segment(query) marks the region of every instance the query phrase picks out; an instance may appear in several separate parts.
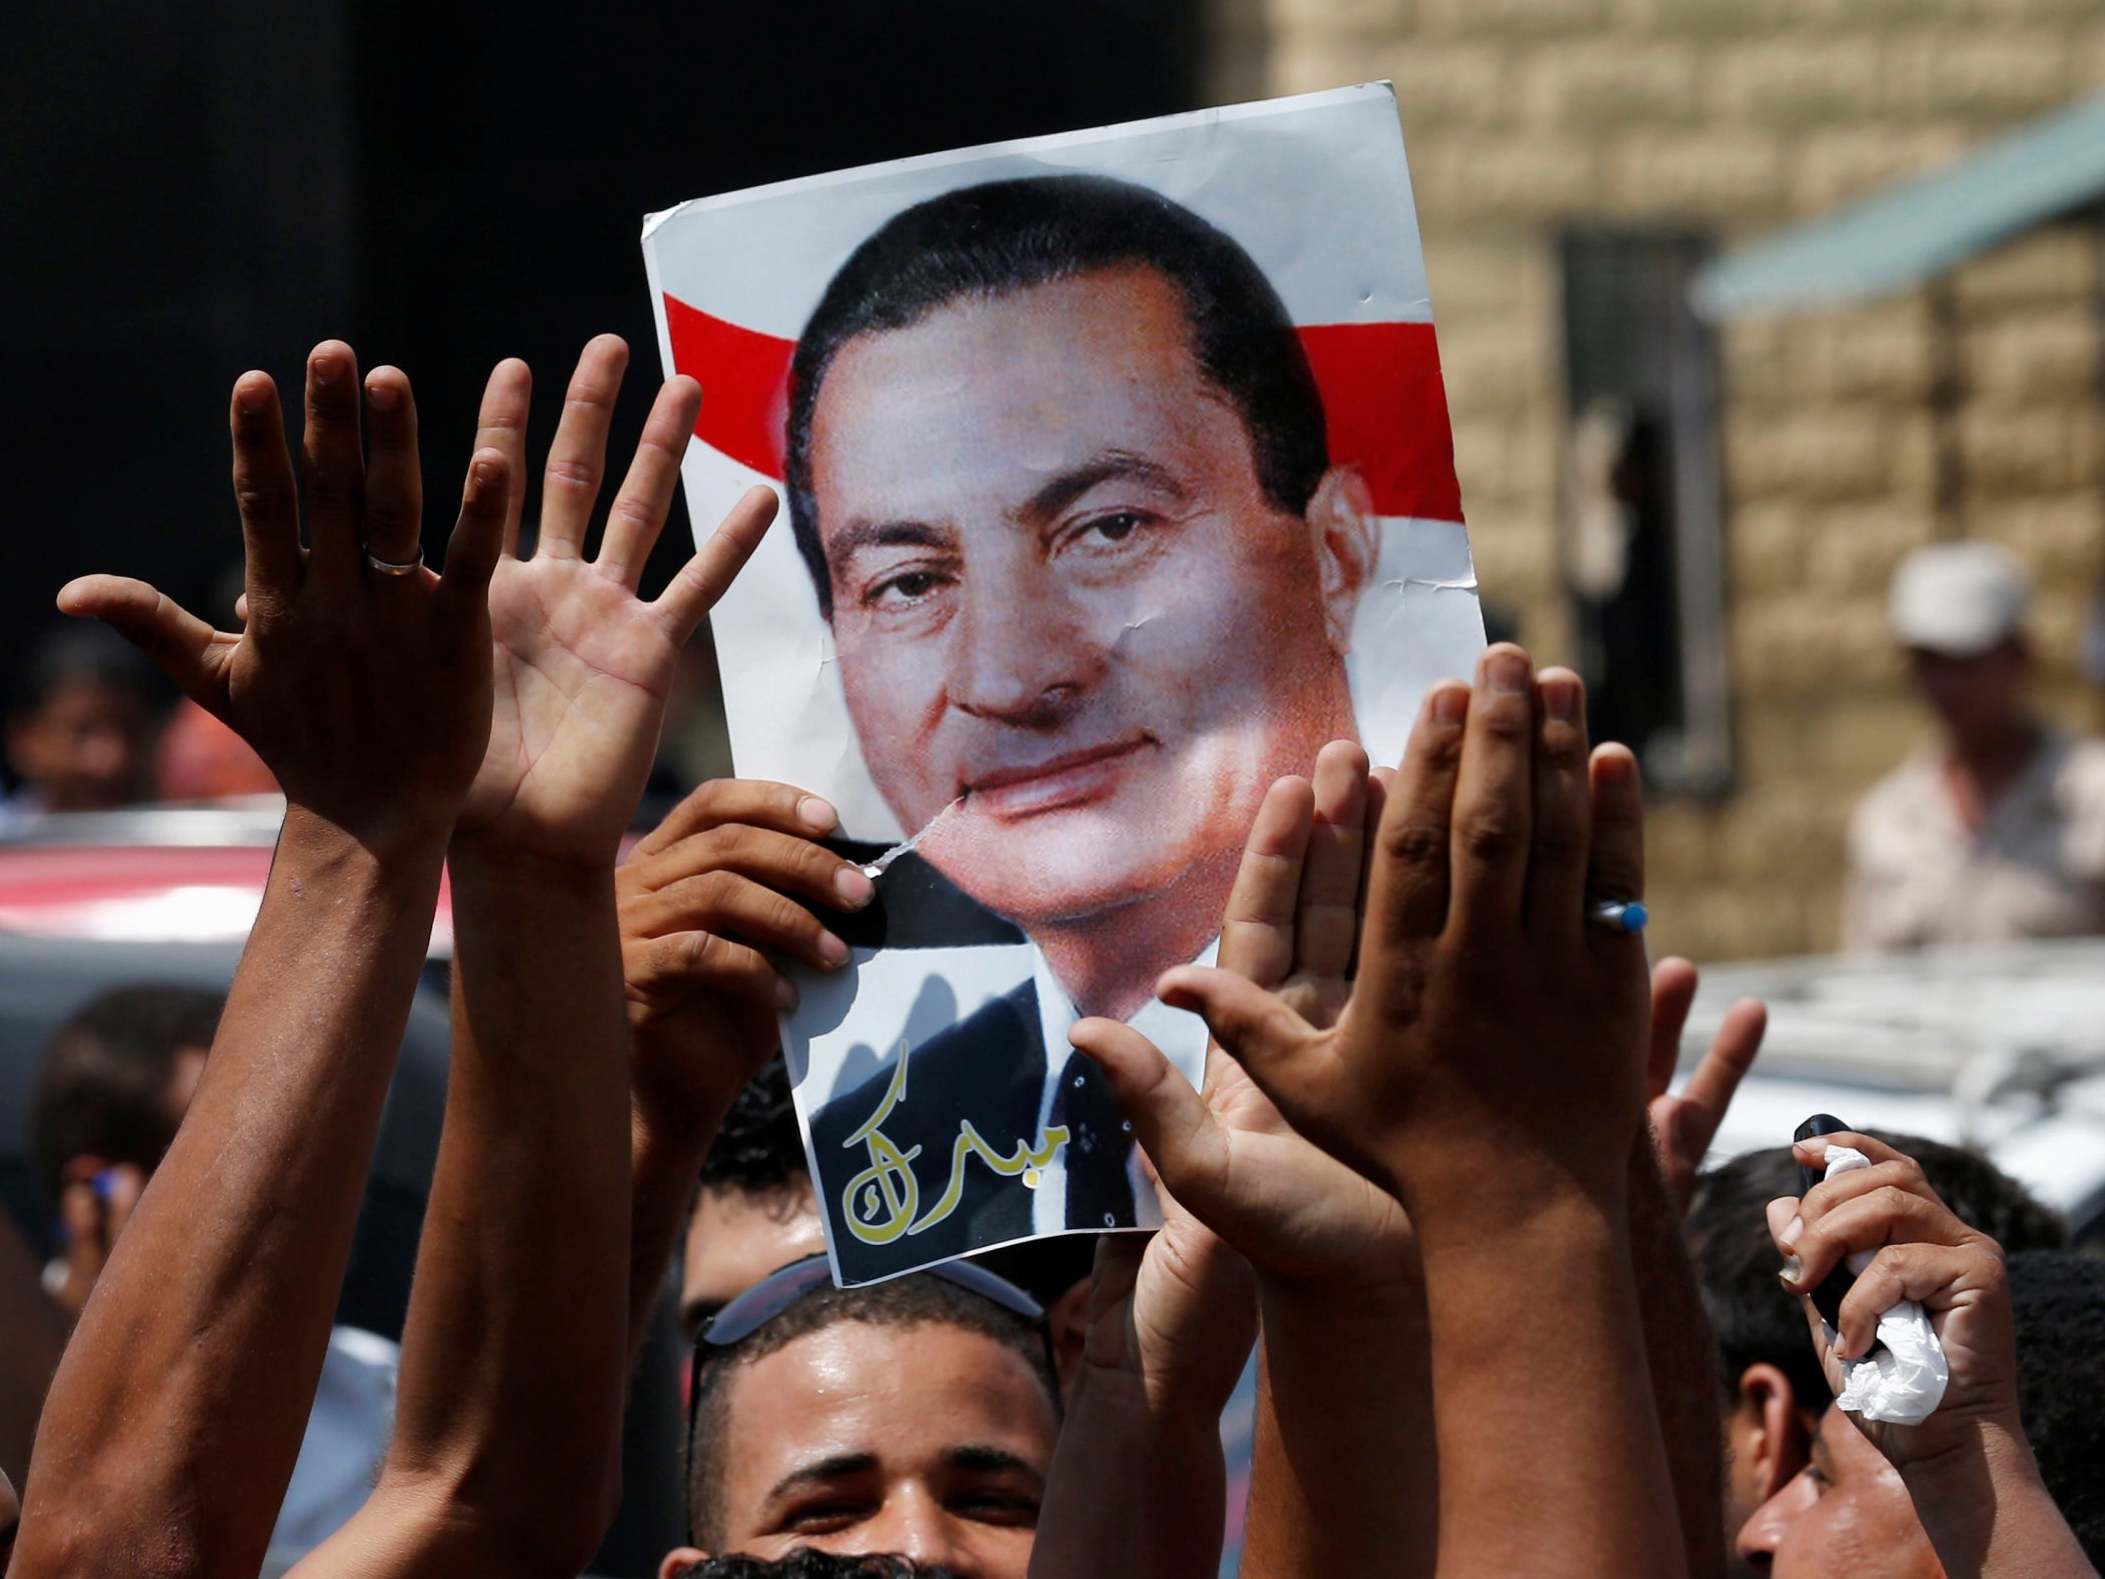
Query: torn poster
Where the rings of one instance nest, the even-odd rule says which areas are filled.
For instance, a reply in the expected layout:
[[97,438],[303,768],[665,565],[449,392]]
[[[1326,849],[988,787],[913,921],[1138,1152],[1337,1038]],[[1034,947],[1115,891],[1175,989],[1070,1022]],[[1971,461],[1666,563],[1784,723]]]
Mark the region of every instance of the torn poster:
[[1206,1047],[1202,1023],[1153,999],[1159,972],[1213,955],[1223,907],[1256,806],[1277,776],[1308,772],[1322,743],[1350,736],[1393,764],[1425,687],[1469,668],[1483,639],[1394,93],[1382,84],[885,164],[690,202],[648,219],[643,242],[664,362],[705,390],[683,474],[692,518],[706,532],[753,482],[781,487],[788,509],[713,618],[737,771],[823,794],[841,811],[840,849],[874,874],[879,898],[859,916],[828,918],[854,951],[840,972],[802,971],[783,1039],[837,1279],[860,1283],[1035,1235],[1153,1226],[1160,1214],[1125,1120],[1067,1030],[1085,1014],[1126,1018],[1196,1080]]

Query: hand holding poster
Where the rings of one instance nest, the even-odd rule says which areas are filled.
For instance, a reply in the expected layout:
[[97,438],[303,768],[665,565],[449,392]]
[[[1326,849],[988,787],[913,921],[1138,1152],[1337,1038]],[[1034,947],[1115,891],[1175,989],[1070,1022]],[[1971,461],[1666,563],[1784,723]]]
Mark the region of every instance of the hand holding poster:
[[784,485],[792,530],[774,532],[712,617],[738,770],[826,795],[879,888],[847,971],[804,974],[783,1038],[838,1279],[863,1282],[1035,1234],[1153,1225],[1160,1215],[1127,1125],[1066,1030],[1085,1014],[1126,1018],[1196,1081],[1206,1048],[1202,1022],[1153,1000],[1162,970],[1212,957],[1226,898],[1255,809],[1276,777],[1307,772],[1325,741],[1352,737],[1394,762],[1425,686],[1469,666],[1482,637],[1409,183],[1392,94],[1380,85],[874,166],[690,203],[649,219],[643,238],[667,369],[699,378],[705,401],[683,468],[692,517],[710,521],[755,480]]

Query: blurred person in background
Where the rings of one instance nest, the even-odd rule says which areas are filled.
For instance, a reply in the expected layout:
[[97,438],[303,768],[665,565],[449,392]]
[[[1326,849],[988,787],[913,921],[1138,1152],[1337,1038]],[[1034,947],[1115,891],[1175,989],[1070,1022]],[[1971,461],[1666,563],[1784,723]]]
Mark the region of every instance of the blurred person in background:
[[[1817,1357],[1805,1341],[1804,1320],[1776,1286],[1777,1257],[1761,1215],[1768,1202],[1796,1191],[1800,1177],[1789,1145],[1746,1152],[1700,1175],[1686,1222],[1689,1248],[1718,1350],[1719,1408],[1726,1464],[1723,1535],[1730,1571],[1741,1579],[1765,1571],[1766,1560],[1734,1551],[1735,1538],[1755,1512],[1798,1477],[1811,1460],[1831,1394]],[[2059,1217],[1976,1151],[1916,1137],[1873,1131],[1875,1138],[1910,1156],[1959,1221],[1997,1241],[2009,1254],[2066,1247],[2067,1229]]]
[[1914,684],[1934,714],[1940,736],[1875,786],[1855,809],[1848,836],[1849,864],[1843,932],[1846,947],[1867,951],[2105,932],[2105,742],[2073,739],[2039,716],[2027,702],[2033,658],[2023,630],[2029,591],[2021,567],[2006,550],[1988,543],[1949,543],[1920,548],[1903,563],[1892,585],[1889,614],[1895,637],[1908,653]]
[[254,751],[235,732],[187,697],[177,704],[164,729],[154,758],[154,791],[158,800],[172,802],[205,801],[276,793],[277,781]]
[[[225,1005],[224,994],[173,984],[145,983],[110,989],[87,1002],[54,1033],[39,1068],[32,1119],[32,1139],[41,1182],[56,1211],[62,1244],[42,1276],[44,1290],[68,1324],[79,1317],[153,1172],[159,1166],[193,1100]],[[340,1325],[332,1329],[313,1408],[271,1543],[281,1563],[317,1545],[363,1504],[391,1428],[399,1346],[373,1333]],[[7,1364],[56,1363],[40,1351],[16,1350]],[[21,1378],[40,1395],[51,1377],[47,1368],[42,1376]]]
[[6,759],[16,787],[0,802],[0,838],[19,830],[46,813],[107,809],[139,801],[149,794],[149,755],[155,724],[154,673],[134,648],[106,627],[65,625],[48,629],[30,646],[20,694],[6,721]]

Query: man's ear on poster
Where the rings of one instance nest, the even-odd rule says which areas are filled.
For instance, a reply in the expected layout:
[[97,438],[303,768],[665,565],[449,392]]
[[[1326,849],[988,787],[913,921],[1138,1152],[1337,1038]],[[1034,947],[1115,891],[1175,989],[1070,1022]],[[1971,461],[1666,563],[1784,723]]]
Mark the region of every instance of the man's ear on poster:
[[1341,658],[1348,653],[1358,604],[1374,574],[1380,550],[1380,527],[1373,509],[1372,492],[1360,470],[1353,464],[1332,464],[1311,494],[1305,515],[1311,533],[1330,644]]

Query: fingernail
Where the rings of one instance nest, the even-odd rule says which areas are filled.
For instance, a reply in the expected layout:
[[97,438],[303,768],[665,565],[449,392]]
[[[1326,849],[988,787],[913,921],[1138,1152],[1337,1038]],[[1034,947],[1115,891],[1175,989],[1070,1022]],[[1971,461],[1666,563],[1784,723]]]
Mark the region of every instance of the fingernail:
[[399,405],[400,391],[391,383],[381,382],[368,385],[367,394],[368,402],[374,410],[383,412],[392,411]]
[[313,374],[318,387],[330,387],[337,383],[343,371],[340,361],[332,355],[316,358],[313,364]]
[[834,808],[827,801],[815,796],[807,796],[800,800],[798,807],[799,818],[808,826],[819,832],[831,831],[838,823],[838,817]]
[[853,908],[859,908],[867,904],[874,896],[874,885],[861,869],[852,865],[844,865],[837,869],[834,879],[834,885],[843,902]]
[[1791,1284],[1795,1284],[1801,1279],[1802,1265],[1798,1257],[1790,1256],[1784,1259],[1779,1275],[1782,1280]]
[[779,1007],[786,1012],[795,1010],[798,1002],[798,994],[792,983],[785,978],[777,977],[774,990],[775,999]]
[[1803,1231],[1804,1225],[1801,1216],[1794,1216],[1778,1236],[1778,1244],[1787,1250],[1792,1246]]
[[1434,692],[1431,702],[1431,714],[1436,722],[1450,726],[1460,725],[1466,718],[1469,701],[1469,690],[1460,684],[1448,684]]
[[818,951],[822,959],[828,966],[837,967],[845,963],[849,957],[849,950],[844,941],[831,932],[823,932],[818,940]]
[[237,406],[242,414],[252,416],[262,412],[266,406],[266,396],[261,386],[252,385],[242,388],[237,395]]
[[1829,1341],[1830,1352],[1836,1359],[1847,1359],[1851,1357],[1847,1338],[1831,1328],[1825,1328],[1831,1335]]
[[1578,687],[1575,680],[1566,675],[1543,680],[1541,686],[1545,712],[1551,719],[1568,722],[1576,718],[1578,703]]
[[479,489],[487,487],[493,482],[496,469],[495,465],[488,461],[477,461],[472,468],[473,481]]
[[1490,690],[1500,694],[1523,694],[1527,687],[1530,667],[1528,661],[1517,652],[1496,652],[1485,660],[1484,671]]

